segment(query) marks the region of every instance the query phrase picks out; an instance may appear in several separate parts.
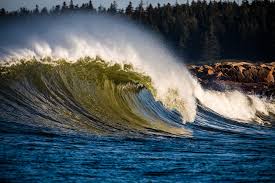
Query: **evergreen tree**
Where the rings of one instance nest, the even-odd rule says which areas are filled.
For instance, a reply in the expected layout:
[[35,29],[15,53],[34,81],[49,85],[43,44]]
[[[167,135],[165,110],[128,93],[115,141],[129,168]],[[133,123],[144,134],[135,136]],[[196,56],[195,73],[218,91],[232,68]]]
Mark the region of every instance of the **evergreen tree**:
[[135,11],[135,19],[139,20],[140,22],[142,19],[144,14],[143,1],[144,0],[141,0],[138,6]]
[[57,5],[53,8],[52,13],[53,14],[55,14],[56,15],[61,13],[61,9],[60,5]]
[[74,9],[74,5],[73,0],[70,1],[69,9],[73,10]]
[[131,0],[126,8],[126,11],[125,12],[127,16],[132,16],[133,10],[132,3]]
[[88,5],[88,9],[92,11],[96,11],[95,10],[93,6],[92,1],[90,0]]
[[64,0],[61,11],[63,12],[63,13],[67,11],[68,7],[66,2]]
[[208,61],[209,60],[215,60],[220,58],[220,47],[219,42],[215,34],[213,29],[213,25],[211,23],[209,31],[206,32],[204,38],[203,49],[203,53],[202,57],[203,59]]
[[34,11],[32,12],[36,15],[40,14],[39,13],[39,7],[40,6],[36,5]]
[[107,11],[106,10],[101,4],[98,8],[98,13],[103,14]]
[[0,16],[5,16],[7,14],[5,9],[3,8],[1,8],[0,12]]
[[42,7],[41,14],[42,15],[48,15],[48,11],[46,7],[44,7],[43,9]]
[[116,1],[113,1],[113,3],[111,3],[109,10],[108,8],[108,13],[115,14],[117,13],[117,5]]
[[154,24],[154,17],[152,16],[154,16],[153,12],[154,10],[152,4],[149,4],[149,5],[146,9],[147,18],[146,23],[150,25]]

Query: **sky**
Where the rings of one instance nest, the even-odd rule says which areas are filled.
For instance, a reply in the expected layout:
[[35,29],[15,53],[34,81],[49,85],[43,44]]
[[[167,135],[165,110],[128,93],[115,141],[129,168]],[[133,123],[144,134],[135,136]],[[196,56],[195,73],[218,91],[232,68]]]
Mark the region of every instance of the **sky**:
[[[0,8],[4,8],[9,11],[13,11],[18,9],[21,7],[25,7],[29,9],[34,9],[36,4],[39,5],[40,9],[44,7],[51,8],[56,5],[61,4],[65,1],[69,4],[70,0],[0,0]],[[144,4],[146,5],[150,3],[154,5],[155,7],[159,2],[161,5],[165,3],[166,5],[169,1],[170,4],[175,4],[176,0],[143,0]],[[95,7],[97,7],[101,5],[105,7],[109,7],[111,2],[113,2],[113,0],[94,0],[92,1]],[[130,0],[116,0],[117,3],[119,8],[125,8],[128,4]],[[81,5],[82,3],[86,3],[90,0],[74,0],[74,4],[78,4]],[[138,5],[140,2],[140,0],[131,0],[131,3],[132,1],[134,7]],[[178,3],[184,3],[188,0],[177,0]]]

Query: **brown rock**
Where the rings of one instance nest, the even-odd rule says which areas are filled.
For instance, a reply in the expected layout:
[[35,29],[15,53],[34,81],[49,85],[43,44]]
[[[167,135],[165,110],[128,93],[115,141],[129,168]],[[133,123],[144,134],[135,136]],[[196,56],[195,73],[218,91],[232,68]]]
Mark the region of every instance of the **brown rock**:
[[223,76],[223,73],[220,71],[217,75],[218,79],[219,78]]
[[274,78],[273,74],[274,70],[274,68],[273,66],[270,72],[269,72],[266,78],[267,83],[270,84],[274,84]]
[[207,88],[211,88],[216,90],[220,90],[227,89],[225,90],[236,89],[240,89],[244,92],[247,92],[252,94],[256,94],[270,96],[274,96],[275,90],[275,62],[271,63],[250,63],[246,61],[234,61],[230,62],[225,62],[206,65],[202,65],[189,67],[190,71],[197,77],[199,81],[203,86]]
[[211,69],[208,69],[207,75],[208,74],[209,75],[213,75],[214,73],[215,72]]
[[202,65],[200,68],[199,66],[198,72],[203,72],[204,68]]

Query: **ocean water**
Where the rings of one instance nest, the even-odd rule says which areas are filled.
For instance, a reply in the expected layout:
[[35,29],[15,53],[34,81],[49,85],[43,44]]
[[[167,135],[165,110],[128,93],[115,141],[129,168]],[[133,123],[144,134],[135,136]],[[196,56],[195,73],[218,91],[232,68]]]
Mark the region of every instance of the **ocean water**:
[[[6,122],[1,122],[1,149],[0,153],[1,159],[1,182],[53,182],[57,181],[74,182],[274,182],[274,128],[267,128],[255,126],[244,127],[249,131],[250,129],[254,134],[233,133],[208,127],[202,129],[196,121],[189,127],[195,130],[192,138],[168,137],[156,136],[131,138],[127,137],[116,137],[96,136],[85,134],[62,134],[49,132],[46,130],[37,129],[24,126],[17,124],[6,124]],[[209,121],[209,125],[213,122]],[[259,132],[263,134],[257,134]]]
[[0,41],[0,152],[1,163],[0,176],[1,182],[55,182],[59,181],[72,182],[274,182],[275,123],[275,102],[272,97],[258,96],[237,91],[216,91],[203,88],[194,76],[190,74],[184,65],[158,37],[142,28],[122,20],[106,17],[86,15],[45,17],[16,20],[10,23],[1,22]]

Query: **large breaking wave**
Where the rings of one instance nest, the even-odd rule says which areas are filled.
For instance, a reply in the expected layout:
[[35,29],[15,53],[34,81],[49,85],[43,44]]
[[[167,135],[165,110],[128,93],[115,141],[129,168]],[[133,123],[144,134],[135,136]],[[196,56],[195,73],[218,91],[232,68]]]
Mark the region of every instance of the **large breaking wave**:
[[202,121],[206,120],[204,114],[213,114],[225,119],[246,123],[252,123],[271,124],[274,119],[275,109],[274,101],[251,95],[246,95],[237,91],[220,92],[203,89],[195,78],[191,76],[182,62],[172,54],[162,41],[146,31],[124,21],[107,17],[77,15],[71,16],[50,18],[46,17],[40,17],[39,21],[34,18],[28,19],[14,23],[5,23],[1,32],[0,55],[1,61],[0,96],[1,102],[0,109],[1,117],[6,121],[24,122],[32,125],[71,130],[91,131],[98,134],[135,133],[181,135],[190,135],[189,130],[185,128],[184,122]]

